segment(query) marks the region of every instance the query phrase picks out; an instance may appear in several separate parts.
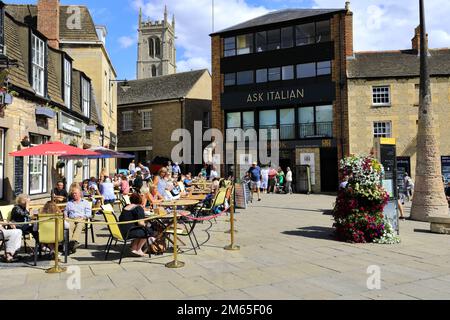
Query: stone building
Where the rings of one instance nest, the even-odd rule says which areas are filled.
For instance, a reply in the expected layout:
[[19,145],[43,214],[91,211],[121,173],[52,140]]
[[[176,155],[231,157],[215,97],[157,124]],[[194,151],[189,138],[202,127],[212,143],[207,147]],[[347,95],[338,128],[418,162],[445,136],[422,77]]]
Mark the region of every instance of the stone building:
[[[236,128],[275,129],[280,129],[280,164],[283,169],[290,167],[296,176],[299,165],[307,164],[311,165],[313,192],[337,190],[338,180],[338,159],[349,153],[348,124],[346,108],[347,98],[346,70],[347,58],[353,56],[352,13],[348,6],[344,9],[289,9],[276,11],[212,34],[212,68],[213,80],[212,125],[223,130]],[[247,168],[233,168],[237,174],[241,175]],[[227,139],[227,143],[236,143]],[[230,163],[226,169],[230,171]]]
[[2,60],[16,62],[17,66],[3,69],[1,73],[7,77],[7,81],[0,83],[2,96],[13,91],[17,93],[11,104],[2,103],[0,118],[0,143],[1,147],[0,166],[0,196],[3,202],[10,203],[19,193],[29,194],[33,201],[44,201],[49,198],[51,189],[59,174],[65,175],[68,183],[74,180],[78,181],[95,174],[95,167],[89,167],[87,161],[77,166],[74,162],[67,163],[61,173],[56,168],[56,157],[39,157],[11,158],[8,154],[29,145],[36,145],[49,141],[61,141],[82,147],[86,144],[98,145],[100,140],[101,114],[96,103],[92,81],[84,72],[73,67],[73,57],[59,49],[57,39],[45,36],[49,32],[41,23],[52,18],[47,6],[52,1],[39,1],[38,6],[12,5],[0,5],[1,15],[1,47],[3,51]]
[[[403,176],[406,171],[414,178],[416,167],[416,147],[417,143],[420,72],[419,39],[418,28],[412,41],[412,48],[407,50],[368,52],[357,52],[353,58],[348,61],[348,101],[350,154],[368,154],[374,145],[374,137],[396,138],[397,156],[398,186],[402,187]],[[450,109],[450,49],[431,49],[429,58],[431,79],[432,103],[436,119],[435,123],[441,152],[443,174],[446,178],[450,179]]]
[[168,19],[167,7],[165,7],[164,15],[164,19],[160,21],[142,20],[142,11],[140,8],[138,24],[138,50],[137,73],[137,79],[143,79],[172,74],[176,73],[175,22],[175,18],[173,15],[171,24]]
[[[137,161],[150,161],[156,157],[171,158],[172,148],[179,143],[171,141],[172,132],[177,129],[187,129],[194,140],[194,121],[201,121],[203,130],[210,128],[211,106],[211,77],[208,70],[200,70],[127,82],[130,87],[126,93],[118,90],[119,134],[119,151],[134,154]],[[129,161],[122,161],[120,167],[127,170]]]

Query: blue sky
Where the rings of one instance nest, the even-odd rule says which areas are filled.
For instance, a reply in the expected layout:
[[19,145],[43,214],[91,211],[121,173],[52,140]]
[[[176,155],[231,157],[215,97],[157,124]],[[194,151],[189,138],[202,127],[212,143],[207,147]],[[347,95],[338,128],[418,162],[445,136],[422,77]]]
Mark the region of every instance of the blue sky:
[[[183,71],[210,67],[210,41],[209,34],[212,30],[211,15],[211,0],[61,0],[61,4],[74,5],[86,5],[90,10],[96,24],[106,25],[108,30],[107,48],[120,78],[135,79],[137,51],[136,47],[138,8],[142,6],[145,17],[159,20],[163,18],[164,5],[168,4],[169,18],[175,13],[177,39],[176,43],[178,71]],[[388,50],[409,48],[414,29],[418,24],[418,0],[352,0],[351,5],[354,16],[355,50]],[[346,0],[215,0],[215,30],[219,30],[277,9],[288,8],[343,8]],[[450,25],[447,21],[450,14],[450,5],[447,0],[426,1],[430,47],[450,47]],[[26,3],[35,4],[37,1],[7,0],[6,3]]]

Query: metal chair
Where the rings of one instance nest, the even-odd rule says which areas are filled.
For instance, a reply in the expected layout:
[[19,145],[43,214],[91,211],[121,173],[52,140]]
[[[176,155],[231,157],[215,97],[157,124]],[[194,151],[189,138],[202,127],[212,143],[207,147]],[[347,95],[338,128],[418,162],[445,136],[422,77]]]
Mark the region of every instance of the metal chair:
[[[150,236],[147,232],[147,229],[143,227],[134,227],[129,230],[125,238],[122,235],[118,225],[116,224],[118,221],[113,208],[111,205],[103,205],[102,208],[102,213],[106,222],[108,223],[108,229],[110,232],[110,236],[107,242],[105,250],[105,259],[106,261],[113,242],[114,240],[116,246],[118,242],[123,242],[123,245],[120,256],[119,263],[120,265],[121,263],[126,246],[128,241],[136,239],[129,237],[129,233],[133,230],[139,229],[143,229],[146,235],[145,239],[147,240],[147,246],[150,247],[148,240]],[[149,251],[149,257],[151,257],[150,250]]]
[[[14,207],[14,205],[7,205],[5,206],[1,206],[0,209],[0,221],[9,222],[11,221],[12,211]],[[27,241],[28,240],[32,240],[32,235],[30,234],[23,234],[23,238],[24,246],[25,253],[28,253]]]

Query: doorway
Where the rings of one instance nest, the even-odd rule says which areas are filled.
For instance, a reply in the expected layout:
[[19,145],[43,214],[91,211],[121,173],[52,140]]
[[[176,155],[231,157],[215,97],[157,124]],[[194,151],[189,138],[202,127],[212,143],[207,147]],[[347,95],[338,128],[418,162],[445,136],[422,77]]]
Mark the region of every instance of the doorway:
[[320,171],[321,181],[321,192],[337,192],[339,183],[338,172],[338,157],[337,148],[321,148],[320,151],[320,165],[321,173]]

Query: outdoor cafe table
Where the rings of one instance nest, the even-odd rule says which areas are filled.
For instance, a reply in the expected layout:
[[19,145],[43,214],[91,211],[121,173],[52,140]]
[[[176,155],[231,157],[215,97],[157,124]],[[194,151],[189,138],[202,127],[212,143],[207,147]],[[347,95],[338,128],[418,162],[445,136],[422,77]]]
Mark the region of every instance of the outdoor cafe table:
[[202,201],[206,198],[207,194],[201,193],[203,194],[195,194],[189,195],[185,197],[181,197],[181,199],[186,200],[195,200]]
[[197,200],[187,200],[179,199],[181,200],[165,201],[160,203],[159,205],[165,207],[173,208],[173,227],[174,231],[173,252],[174,259],[173,261],[166,264],[167,269],[168,268],[179,268],[184,267],[185,263],[177,260],[178,249],[177,246],[177,207],[180,206],[193,206],[199,203],[199,201]]

